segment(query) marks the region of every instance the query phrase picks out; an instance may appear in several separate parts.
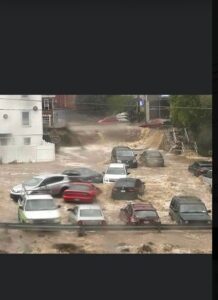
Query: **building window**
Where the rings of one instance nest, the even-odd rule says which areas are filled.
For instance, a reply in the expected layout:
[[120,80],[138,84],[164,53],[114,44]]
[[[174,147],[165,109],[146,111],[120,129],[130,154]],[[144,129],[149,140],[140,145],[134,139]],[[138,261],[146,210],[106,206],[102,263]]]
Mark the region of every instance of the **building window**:
[[24,145],[30,145],[31,143],[31,138],[29,137],[25,137],[24,140]]
[[44,108],[45,110],[49,110],[49,99],[44,99]]
[[22,125],[25,126],[29,126],[30,124],[30,113],[28,112],[22,112]]
[[49,115],[43,115],[43,126],[48,127],[52,126],[51,125],[51,116]]

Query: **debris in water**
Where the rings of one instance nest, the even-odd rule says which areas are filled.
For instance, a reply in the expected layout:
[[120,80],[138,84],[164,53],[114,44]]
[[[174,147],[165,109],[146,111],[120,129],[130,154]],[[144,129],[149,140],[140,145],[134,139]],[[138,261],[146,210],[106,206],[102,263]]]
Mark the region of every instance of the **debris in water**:
[[53,247],[54,248],[58,250],[60,254],[61,253],[85,253],[85,250],[80,246],[74,245],[76,244],[65,243],[61,243],[59,244],[54,244]]
[[151,246],[144,244],[142,246],[138,248],[138,253],[142,254],[146,252],[146,253],[150,253],[153,252],[153,248],[152,250]]

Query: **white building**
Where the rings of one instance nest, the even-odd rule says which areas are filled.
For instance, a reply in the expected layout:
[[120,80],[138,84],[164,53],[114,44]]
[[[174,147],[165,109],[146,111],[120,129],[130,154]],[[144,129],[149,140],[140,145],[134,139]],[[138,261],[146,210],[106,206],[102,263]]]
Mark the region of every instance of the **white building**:
[[0,95],[0,163],[21,162],[30,162],[51,161],[55,159],[55,148],[54,144],[45,142],[42,138],[43,134],[42,119],[42,99],[41,95]]

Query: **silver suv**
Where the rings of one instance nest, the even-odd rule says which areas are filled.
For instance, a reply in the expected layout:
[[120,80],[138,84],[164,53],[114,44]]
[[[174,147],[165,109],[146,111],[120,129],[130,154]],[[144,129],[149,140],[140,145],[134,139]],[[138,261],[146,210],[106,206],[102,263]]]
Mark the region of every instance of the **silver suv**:
[[57,206],[54,199],[51,195],[24,195],[18,202],[19,206],[18,207],[18,219],[20,223],[33,224],[55,224],[60,223],[60,215],[59,210],[60,206],[59,205]]
[[21,197],[22,195],[26,193],[30,195],[31,194],[37,194],[38,192],[42,193],[48,193],[52,195],[53,196],[62,196],[64,191],[65,190],[69,188],[71,181],[67,175],[59,174],[48,174],[46,175],[41,175],[35,176],[27,181],[12,188],[10,192],[10,196],[13,200],[18,201]]

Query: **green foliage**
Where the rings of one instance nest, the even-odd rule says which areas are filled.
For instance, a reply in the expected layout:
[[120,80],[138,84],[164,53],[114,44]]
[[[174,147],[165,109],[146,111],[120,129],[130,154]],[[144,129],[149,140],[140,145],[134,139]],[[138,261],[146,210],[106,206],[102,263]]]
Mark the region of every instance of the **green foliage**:
[[107,96],[106,100],[108,107],[108,112],[113,114],[118,113],[129,110],[129,109],[134,107],[135,105],[135,101],[132,96],[116,95],[110,95],[112,96]]
[[97,115],[102,115],[106,114],[108,115],[117,113],[122,112],[127,110],[131,107],[132,109],[135,105],[136,107],[136,102],[133,98],[132,96],[118,95],[78,95],[76,99],[76,103],[78,111],[81,112]]
[[212,95],[175,95],[170,97],[171,115],[172,122],[176,126],[182,127],[186,127],[191,129],[199,146],[200,150],[204,153],[212,149]]

